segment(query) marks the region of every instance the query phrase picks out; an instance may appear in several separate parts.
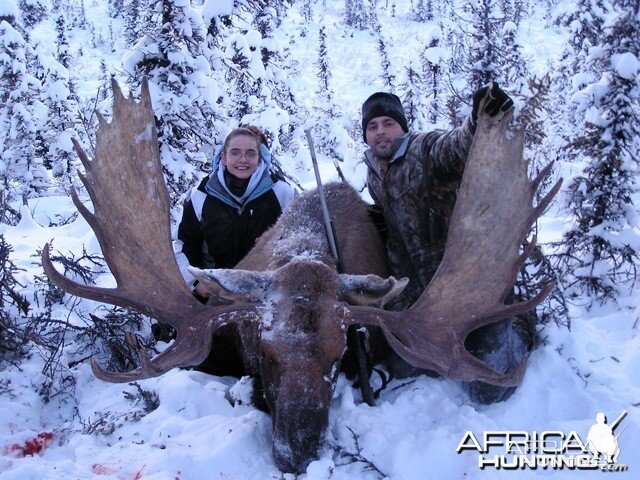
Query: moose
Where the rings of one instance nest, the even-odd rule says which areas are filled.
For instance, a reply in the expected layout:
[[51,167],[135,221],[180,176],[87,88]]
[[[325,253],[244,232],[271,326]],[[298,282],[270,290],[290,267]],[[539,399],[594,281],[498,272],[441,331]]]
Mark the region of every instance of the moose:
[[118,285],[112,289],[74,283],[56,270],[49,257],[49,244],[43,249],[42,264],[52,282],[72,295],[133,309],[176,328],[176,340],[152,359],[145,349],[138,349],[140,367],[128,372],[106,372],[92,359],[92,370],[97,377],[108,382],[125,382],[157,376],[173,368],[199,365],[210,353],[214,333],[230,329],[237,335],[245,372],[258,378],[273,422],[272,450],[276,464],[283,472],[302,472],[316,456],[328,418],[332,392],[346,347],[346,331],[352,324],[379,328],[389,345],[408,363],[453,379],[509,386],[518,384],[525,372],[526,359],[514,370],[500,373],[466,351],[464,340],[473,329],[532,310],[552,291],[553,284],[542,285],[536,295],[523,302],[507,305],[503,302],[514,285],[516,274],[535,247],[535,238],[519,251],[533,223],[547,207],[560,187],[559,181],[535,207],[534,196],[551,166],[547,166],[534,180],[529,180],[527,163],[523,159],[523,132],[507,136],[510,114],[497,121],[481,114],[454,210],[443,261],[427,289],[410,309],[398,312],[383,309],[405,286],[408,280],[389,277],[385,249],[358,193],[346,184],[335,183],[324,186],[328,205],[342,249],[343,273],[339,273],[328,247],[317,190],[301,194],[235,269],[193,270],[197,277],[215,288],[217,294],[205,305],[195,299],[181,277],[171,246],[168,192],[163,177],[149,88],[143,80],[140,101],[125,97],[114,80],[113,118],[110,123],[100,116],[93,161],[73,142],[86,173],[79,175],[95,208],[92,213],[72,190],[73,202],[96,234],[106,262]]

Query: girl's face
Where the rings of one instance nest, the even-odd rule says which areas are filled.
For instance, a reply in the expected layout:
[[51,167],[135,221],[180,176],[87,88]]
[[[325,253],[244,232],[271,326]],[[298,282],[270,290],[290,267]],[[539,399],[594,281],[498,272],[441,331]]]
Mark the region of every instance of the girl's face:
[[260,160],[259,146],[257,141],[252,137],[245,135],[239,135],[232,138],[223,152],[221,158],[222,165],[225,165],[229,173],[234,176],[241,179],[247,179],[256,171]]

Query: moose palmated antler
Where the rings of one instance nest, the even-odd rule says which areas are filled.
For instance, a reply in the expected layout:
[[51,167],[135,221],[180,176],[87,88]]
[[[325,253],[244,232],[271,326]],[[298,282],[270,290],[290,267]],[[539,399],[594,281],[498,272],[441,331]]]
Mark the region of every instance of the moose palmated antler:
[[553,290],[555,284],[544,285],[536,296],[524,302],[504,305],[505,299],[513,287],[517,273],[535,247],[534,238],[520,254],[519,249],[537,218],[544,212],[560,188],[561,179],[535,207],[533,201],[542,180],[550,172],[551,164],[547,165],[533,181],[528,178],[528,163],[523,160],[524,131],[518,131],[511,137],[508,130],[513,115],[512,110],[497,120],[484,113],[479,118],[451,221],[443,260],[427,289],[408,310],[401,312],[386,312],[360,307],[351,307],[353,322],[380,325],[392,348],[407,361],[416,367],[433,370],[454,379],[466,381],[481,381],[496,385],[517,385],[525,372],[526,357],[516,370],[503,373],[498,372],[465,350],[465,338],[474,329],[532,310]]
[[238,320],[243,312],[253,307],[246,305],[204,306],[193,297],[180,274],[171,244],[169,209],[169,198],[160,163],[156,129],[148,82],[143,79],[140,103],[131,98],[125,98],[116,81],[112,81],[114,95],[113,116],[110,124],[98,113],[99,127],[96,136],[95,158],[92,162],[74,139],[74,146],[87,173],[79,175],[94,205],[94,214],[80,201],[74,188],[71,193],[73,202],[96,234],[106,262],[117,282],[116,288],[100,288],[71,281],[55,269],[50,259],[48,243],[43,250],[42,262],[46,275],[62,290],[84,298],[130,308],[173,326],[177,331],[177,340],[155,359],[150,359],[146,351],[140,350],[141,367],[126,373],[105,372],[92,360],[92,365],[95,375],[106,381],[121,382],[156,376],[174,367],[195,365],[203,361],[209,352],[212,332],[226,323]]

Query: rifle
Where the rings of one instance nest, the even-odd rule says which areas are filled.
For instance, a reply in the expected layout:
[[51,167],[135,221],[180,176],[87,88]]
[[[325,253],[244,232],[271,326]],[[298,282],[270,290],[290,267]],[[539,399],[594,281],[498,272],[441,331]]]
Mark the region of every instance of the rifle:
[[344,273],[341,255],[340,254],[338,241],[333,222],[330,217],[327,206],[321,179],[315,151],[313,138],[310,129],[306,129],[305,131],[308,141],[319,195],[322,210],[326,233],[330,249],[333,257],[336,262],[338,273]]
[[[339,247],[337,235],[326,204],[326,200],[319,171],[313,139],[310,129],[306,129],[305,132],[309,145],[316,181],[318,189],[326,235],[332,255],[336,263],[338,273],[344,273],[344,269]],[[367,340],[366,332],[359,328],[354,336],[347,335],[347,340],[350,347],[354,350],[357,361],[358,369],[358,377],[363,400],[370,406],[375,406],[373,391],[370,385],[365,352],[365,348]]]
[[626,416],[628,411],[624,410],[622,412],[612,424],[610,425],[612,432]]

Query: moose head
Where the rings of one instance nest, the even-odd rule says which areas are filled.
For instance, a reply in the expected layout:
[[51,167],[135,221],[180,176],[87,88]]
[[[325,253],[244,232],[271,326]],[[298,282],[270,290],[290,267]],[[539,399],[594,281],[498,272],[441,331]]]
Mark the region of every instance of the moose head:
[[296,199],[235,270],[193,270],[199,280],[211,285],[217,293],[205,306],[193,298],[181,276],[171,247],[168,193],[162,175],[153,113],[147,81],[142,82],[141,102],[125,98],[114,81],[114,113],[110,123],[99,117],[95,156],[91,161],[77,143],[73,143],[87,173],[80,175],[94,206],[92,214],[72,190],[73,202],[97,235],[106,261],[117,282],[116,288],[101,288],[75,283],[57,271],[50,260],[48,244],[43,250],[42,263],[49,278],[64,291],[89,299],[130,308],[174,326],[178,337],[166,350],[152,359],[144,349],[139,350],[141,367],[122,373],[104,371],[92,360],[92,369],[98,378],[112,382],[125,382],[157,376],[173,368],[200,364],[210,352],[213,332],[228,324],[237,326],[245,369],[262,380],[262,389],[273,420],[273,452],[277,466],[285,472],[301,472],[315,458],[327,421],[332,392],[346,346],[346,329],[354,323],[380,327],[392,348],[413,366],[432,370],[454,379],[504,385],[517,385],[525,371],[526,360],[515,370],[500,374],[472,355],[464,347],[465,338],[473,329],[531,310],[549,294],[554,285],[544,285],[536,296],[519,304],[504,305],[519,270],[535,245],[535,239],[520,254],[520,248],[532,225],[559,190],[559,181],[536,207],[532,201],[549,165],[533,181],[528,178],[527,165],[522,159],[523,133],[507,138],[510,115],[497,121],[481,114],[454,211],[443,261],[428,287],[413,306],[402,312],[385,311],[383,307],[400,293],[408,281],[389,277],[382,243],[358,194],[344,183],[325,186],[326,201],[340,239],[345,274],[339,274],[327,244],[317,192],[306,192]]

